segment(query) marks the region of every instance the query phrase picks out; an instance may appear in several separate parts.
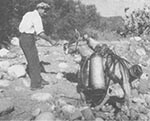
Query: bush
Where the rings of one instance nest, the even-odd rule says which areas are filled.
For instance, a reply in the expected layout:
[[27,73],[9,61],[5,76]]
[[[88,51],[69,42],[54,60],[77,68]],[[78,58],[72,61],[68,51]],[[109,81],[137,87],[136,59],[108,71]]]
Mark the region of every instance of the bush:
[[[116,22],[117,18],[106,18],[99,16],[101,15],[96,12],[96,7],[93,5],[83,5],[81,2],[72,0],[4,0],[10,3],[6,5],[5,4],[5,8],[3,13],[7,13],[4,20],[8,20],[7,21],[3,21],[0,23],[7,23],[5,24],[1,24],[5,26],[4,28],[10,27],[6,31],[7,33],[11,33],[11,37],[12,36],[18,35],[18,27],[20,22],[23,15],[28,11],[34,10],[37,3],[41,2],[46,2],[50,4],[51,8],[49,12],[48,11],[48,16],[43,20],[44,26],[45,31],[47,35],[51,35],[53,39],[65,39],[71,41],[75,41],[75,29],[76,29],[82,34],[86,32],[87,32],[92,36],[96,38],[97,38],[98,31],[99,32],[103,32],[107,30],[112,31],[113,31],[118,27],[120,23]],[[8,13],[5,11],[9,11]],[[9,18],[6,17],[10,16],[9,17]]]
[[[140,9],[132,11],[130,14],[126,15],[126,17],[124,19],[125,29],[125,33],[128,34],[136,35],[140,36],[142,35],[146,35],[150,33],[150,8],[147,6],[146,6],[142,9]],[[125,11],[125,14],[128,14],[126,13],[130,10],[129,9]]]

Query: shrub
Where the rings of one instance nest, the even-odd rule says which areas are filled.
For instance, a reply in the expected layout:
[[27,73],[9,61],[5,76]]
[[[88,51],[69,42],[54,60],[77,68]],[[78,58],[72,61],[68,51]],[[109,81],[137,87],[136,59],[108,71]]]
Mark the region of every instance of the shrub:
[[[42,2],[46,2],[50,4],[51,8],[49,12],[48,11],[48,15],[44,20],[43,18],[44,27],[46,34],[52,36],[53,39],[65,39],[70,41],[74,41],[76,39],[75,30],[76,29],[82,34],[86,32],[87,32],[92,36],[96,38],[99,37],[96,35],[100,32],[103,32],[107,30],[112,31],[114,31],[117,27],[121,25],[119,22],[120,20],[116,22],[117,18],[107,18],[101,17],[99,13],[97,13],[96,8],[94,5],[83,5],[81,2],[72,0],[4,0],[0,0],[5,3],[5,7],[3,8],[2,17],[4,13],[6,14],[5,19],[0,23],[6,27],[0,27],[3,28],[7,28],[6,31],[6,35],[11,34],[8,36],[15,36],[19,35],[18,32],[18,27],[22,17],[27,11],[30,11],[34,9],[37,4],[38,3],[42,1]],[[1,7],[3,5],[1,4],[0,4]]]

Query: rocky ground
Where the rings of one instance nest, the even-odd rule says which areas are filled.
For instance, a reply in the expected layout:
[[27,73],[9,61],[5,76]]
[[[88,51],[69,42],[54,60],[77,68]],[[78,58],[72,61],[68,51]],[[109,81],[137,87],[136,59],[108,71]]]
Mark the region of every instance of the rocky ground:
[[[6,53],[1,55],[0,62],[0,121],[150,121],[150,83],[149,79],[150,55],[150,42],[143,38],[135,37],[134,37],[120,41],[112,41],[106,42],[113,50],[114,52],[123,57],[133,64],[141,64],[144,73],[140,79],[136,80],[131,84],[132,88],[132,101],[130,105],[130,109],[125,106],[122,106],[119,113],[115,114],[115,109],[112,105],[106,104],[103,107],[100,111],[96,111],[91,109],[87,106],[83,106],[79,95],[76,90],[77,82],[76,73],[79,68],[77,61],[80,60],[78,56],[65,55],[63,51],[63,46],[61,45],[53,47],[43,40],[38,40],[37,44],[40,60],[44,62],[44,67],[47,73],[41,73],[43,78],[50,83],[41,90],[33,91],[30,90],[30,80],[25,70],[26,66],[26,61],[22,52],[19,46],[15,45],[11,46],[9,51],[4,50],[0,50],[0,54],[2,52]],[[117,87],[116,92],[120,90]]]

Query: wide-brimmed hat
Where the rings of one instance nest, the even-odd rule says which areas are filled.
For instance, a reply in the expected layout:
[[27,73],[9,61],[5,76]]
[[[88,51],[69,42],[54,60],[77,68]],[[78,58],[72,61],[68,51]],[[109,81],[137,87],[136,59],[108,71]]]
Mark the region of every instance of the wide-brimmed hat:
[[38,4],[37,4],[36,8],[38,8],[49,9],[50,7],[50,5],[46,3],[42,2]]

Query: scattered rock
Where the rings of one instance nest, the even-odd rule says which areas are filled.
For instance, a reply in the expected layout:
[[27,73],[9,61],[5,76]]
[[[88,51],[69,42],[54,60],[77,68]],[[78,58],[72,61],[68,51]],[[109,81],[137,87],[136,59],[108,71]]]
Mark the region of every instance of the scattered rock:
[[140,83],[140,81],[138,80],[134,80],[131,84],[133,88],[138,88]]
[[68,64],[64,62],[60,63],[59,66],[58,64],[59,68],[65,69],[68,68]]
[[55,51],[51,54],[59,56],[62,54],[60,53]]
[[8,74],[13,77],[17,78],[22,77],[26,75],[26,71],[24,65],[12,65],[12,66],[8,68]]
[[132,89],[131,91],[131,95],[134,97],[138,97],[139,95],[138,94],[138,90],[136,89]]
[[25,91],[25,89],[23,87],[17,86],[15,87],[15,91],[20,92],[21,91]]
[[36,109],[32,111],[32,116],[36,117],[37,116],[41,113],[41,109],[39,108]]
[[146,51],[142,48],[138,49],[137,48],[136,52],[139,56],[143,56],[146,55]]
[[150,60],[149,58],[146,62],[147,66],[150,66]]
[[3,57],[7,55],[9,51],[10,50],[8,50],[4,48],[3,48],[1,49],[0,50],[0,57]]
[[45,112],[41,113],[40,115],[38,115],[34,121],[55,121],[55,116],[50,112]]
[[23,78],[21,79],[25,87],[30,87],[31,83],[31,81],[29,79]]
[[145,95],[145,101],[148,106],[150,106],[150,95]]
[[82,110],[81,111],[81,112],[85,120],[90,121],[96,120],[95,119],[95,118],[93,114],[93,113],[90,108],[86,108]]
[[112,96],[118,96],[116,97],[122,98],[124,95],[124,93],[120,85],[117,83],[118,84],[114,84],[109,87],[110,92],[109,95]]
[[137,36],[135,37],[131,37],[130,40],[133,41],[141,41],[142,39],[142,38]]
[[66,101],[62,99],[59,99],[56,101],[58,106],[61,107],[65,105],[67,105]]
[[135,103],[140,104],[144,104],[145,103],[145,99],[143,99],[139,97],[136,97],[132,98],[132,101]]
[[74,57],[74,61],[78,63],[81,61],[82,57],[79,55],[75,55]]
[[31,96],[32,101],[33,100],[36,100],[40,102],[44,102],[52,99],[53,98],[51,94],[49,93],[44,93],[40,92],[42,93],[38,92],[40,93],[36,93]]
[[56,61],[63,62],[65,62],[65,60],[66,62],[65,57],[58,57],[57,56]]
[[10,66],[11,65],[9,61],[0,61],[0,69],[3,71],[7,71]]
[[56,121],[64,121],[62,120],[57,118],[57,119],[54,120]]
[[133,109],[130,110],[131,116],[131,120],[135,121],[138,117],[139,115],[138,111],[137,111]]
[[11,113],[13,110],[14,112],[14,105],[11,98],[3,98],[1,99],[0,100],[0,116],[1,116]]
[[140,80],[148,80],[149,76],[149,74],[147,73],[143,73],[140,78],[142,79]]
[[138,107],[139,112],[145,114],[147,114],[149,112],[147,108],[144,106],[142,105]]
[[141,113],[139,116],[138,120],[141,121],[148,121],[148,119],[147,115]]
[[66,113],[70,113],[71,114],[75,112],[76,108],[72,105],[67,104],[67,105],[62,106],[62,111]]
[[62,74],[64,73],[57,73],[56,78],[57,79],[62,80],[64,75]]
[[9,86],[11,82],[8,80],[0,80],[0,87],[8,87]]
[[138,91],[143,94],[148,92],[150,88],[150,84],[149,80],[141,79],[138,87]]
[[76,110],[72,115],[71,113],[70,120],[72,121],[77,120],[81,120],[82,118],[82,113],[78,110]]
[[20,46],[19,42],[19,38],[15,37],[13,37],[11,41],[11,44],[16,46]]
[[95,121],[105,121],[101,118],[96,118]]

